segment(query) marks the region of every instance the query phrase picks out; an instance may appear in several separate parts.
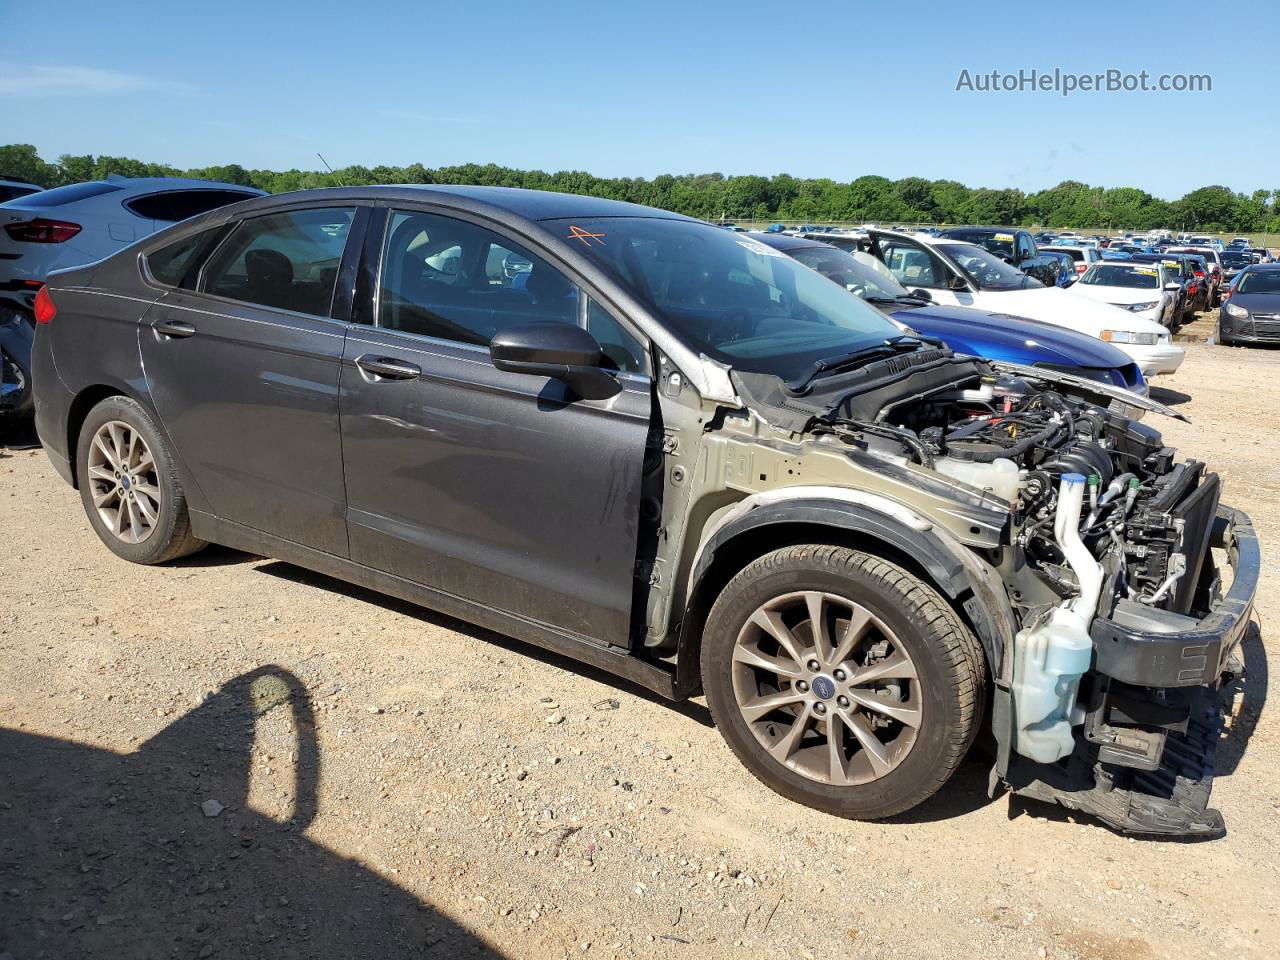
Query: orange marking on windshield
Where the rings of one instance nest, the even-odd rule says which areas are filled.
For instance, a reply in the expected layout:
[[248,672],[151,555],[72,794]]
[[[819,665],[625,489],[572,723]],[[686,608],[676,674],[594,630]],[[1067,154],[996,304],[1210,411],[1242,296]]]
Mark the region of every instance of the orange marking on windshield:
[[589,248],[594,241],[604,246],[603,240],[606,235],[602,233],[591,233],[578,226],[574,225],[570,227],[570,233],[567,239],[576,239],[584,243]]

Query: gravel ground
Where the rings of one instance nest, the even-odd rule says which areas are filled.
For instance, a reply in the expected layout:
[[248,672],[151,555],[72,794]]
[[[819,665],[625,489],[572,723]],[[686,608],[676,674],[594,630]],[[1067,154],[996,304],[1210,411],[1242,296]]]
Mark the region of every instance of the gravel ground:
[[[879,825],[840,821],[781,800],[754,781],[723,746],[701,702],[676,707],[591,670],[432,613],[281,564],[218,548],[160,569],[115,560],[92,535],[74,492],[62,484],[39,451],[7,450],[0,465],[0,957],[392,958],[405,956],[610,957],[1124,958],[1274,957],[1280,950],[1277,809],[1280,805],[1280,730],[1271,712],[1260,719],[1270,662],[1255,631],[1247,648],[1251,676],[1239,698],[1214,797],[1229,822],[1225,839],[1199,843],[1135,841],[1037,804],[986,795],[987,760],[972,757],[939,796],[901,820]],[[1183,371],[1160,382],[1155,395],[1192,416],[1194,425],[1161,421],[1170,442],[1224,474],[1228,500],[1251,512],[1264,539],[1260,623],[1278,613],[1276,548],[1280,541],[1280,411],[1274,401],[1280,354],[1190,343]]]

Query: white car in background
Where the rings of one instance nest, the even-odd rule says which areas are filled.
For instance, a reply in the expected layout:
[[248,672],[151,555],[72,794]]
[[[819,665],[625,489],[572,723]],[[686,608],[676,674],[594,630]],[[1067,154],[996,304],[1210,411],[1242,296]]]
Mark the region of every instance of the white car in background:
[[1101,259],[1100,251],[1094,246],[1070,245],[1064,245],[1060,242],[1053,245],[1038,247],[1040,251],[1045,252],[1064,253],[1070,255],[1074,263],[1077,276],[1083,274],[1088,268]]
[[1102,261],[1091,266],[1070,290],[1075,294],[1118,307],[1170,329],[1177,324],[1179,280],[1167,267],[1160,263],[1113,261]]
[[236,202],[264,195],[264,191],[239,185],[177,178],[113,178],[86,182],[33,193],[0,204],[0,303],[31,312],[34,295],[51,271],[97,261],[173,223]]
[[925,291],[933,302],[979,309],[1044,322],[1085,333],[1112,344],[1133,358],[1146,378],[1176,371],[1185,356],[1183,349],[1174,344],[1169,330],[1153,321],[1128,310],[1076,294],[1073,288],[1047,287],[978,245],[960,241],[880,231],[871,231],[871,253],[883,262],[904,287]]

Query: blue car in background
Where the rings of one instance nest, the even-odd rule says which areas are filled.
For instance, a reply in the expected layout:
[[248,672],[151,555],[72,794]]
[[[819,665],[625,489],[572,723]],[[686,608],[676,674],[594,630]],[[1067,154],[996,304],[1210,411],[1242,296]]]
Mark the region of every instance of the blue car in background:
[[1058,263],[1058,271],[1056,281],[1058,287],[1066,288],[1075,283],[1078,277],[1075,267],[1075,262],[1069,253],[1042,251],[1043,255],[1052,259]]
[[871,257],[864,261],[855,255],[819,241],[779,234],[751,233],[752,237],[818,271],[922,335],[937,338],[957,353],[1064,372],[1147,396],[1149,390],[1141,371],[1126,354],[1102,340],[1056,326],[1009,315],[932,303],[926,291],[909,291]]

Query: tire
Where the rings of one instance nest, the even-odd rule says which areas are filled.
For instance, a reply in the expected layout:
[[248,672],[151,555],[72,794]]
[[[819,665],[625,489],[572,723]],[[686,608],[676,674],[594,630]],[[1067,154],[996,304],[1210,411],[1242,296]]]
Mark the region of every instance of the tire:
[[[701,652],[702,683],[715,723],[735,754],[759,781],[790,800],[842,817],[871,820],[894,816],[921,804],[947,782],[971,746],[984,717],[987,669],[982,647],[945,600],[927,583],[900,567],[874,555],[842,547],[809,544],[780,548],[750,563],[727,584],[708,615]],[[811,616],[787,610],[802,595],[807,613],[813,592],[820,593],[819,617],[832,641],[824,645],[830,653],[818,671],[804,668],[805,700],[756,716],[773,698],[799,697],[802,679],[788,680],[757,664],[755,654],[772,652],[771,664],[792,662],[765,623],[789,625],[803,659],[815,650]],[[914,716],[915,727],[866,706],[868,692],[904,717]],[[898,678],[854,685],[873,669]],[[858,641],[847,627],[856,620],[865,625]],[[910,668],[888,669],[903,656],[912,662]],[[879,747],[868,748],[868,728],[880,723],[871,733]],[[829,731],[838,730],[838,749],[833,751]],[[805,723],[808,728],[795,735],[795,723]],[[854,643],[846,655],[835,647]],[[800,744],[788,758],[790,742]]]
[[[192,535],[187,506],[170,447],[145,409],[132,399],[117,395],[103,400],[90,411],[81,427],[75,455],[82,503],[91,525],[105,545],[115,554],[131,562],[150,565],[163,563],[196,552],[208,544]],[[112,480],[112,474],[125,479]]]

